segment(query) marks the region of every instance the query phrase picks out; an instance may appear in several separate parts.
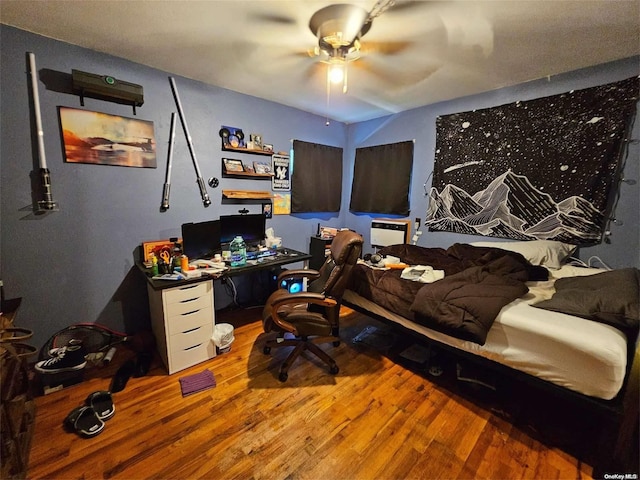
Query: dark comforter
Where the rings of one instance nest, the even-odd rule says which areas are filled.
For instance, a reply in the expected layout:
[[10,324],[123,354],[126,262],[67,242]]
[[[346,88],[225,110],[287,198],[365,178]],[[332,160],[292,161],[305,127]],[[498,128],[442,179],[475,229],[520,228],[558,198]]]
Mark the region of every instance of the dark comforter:
[[469,340],[482,345],[491,326],[502,307],[528,292],[525,281],[546,279],[548,272],[541,267],[533,267],[519,254],[494,248],[476,247],[465,244],[455,244],[447,249],[427,248],[403,244],[384,248],[378,253],[398,257],[408,265],[428,265],[445,272],[445,278],[436,282],[427,284],[400,279],[401,270],[375,270],[359,264],[354,272],[350,289],[390,311],[423,325],[461,339]]

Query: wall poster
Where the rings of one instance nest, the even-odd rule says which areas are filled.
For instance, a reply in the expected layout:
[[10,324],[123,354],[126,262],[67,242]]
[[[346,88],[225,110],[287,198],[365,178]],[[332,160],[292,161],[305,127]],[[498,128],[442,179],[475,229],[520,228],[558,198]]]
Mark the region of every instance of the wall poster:
[[436,148],[432,186],[430,190],[426,224],[430,231],[444,231],[524,240],[545,239],[585,245],[600,242],[605,229],[613,191],[617,188],[626,148],[626,137],[636,110],[640,83],[637,76],[623,81],[528,101],[521,101],[497,107],[443,116],[436,120]]
[[273,198],[273,215],[289,215],[291,212],[291,193],[274,193]]
[[290,174],[290,160],[289,156],[273,154],[272,157],[272,169],[273,173],[272,182],[272,191],[291,191]]
[[156,168],[156,146],[153,122],[67,107],[58,107],[64,147],[65,161],[73,163],[85,163],[135,167]]

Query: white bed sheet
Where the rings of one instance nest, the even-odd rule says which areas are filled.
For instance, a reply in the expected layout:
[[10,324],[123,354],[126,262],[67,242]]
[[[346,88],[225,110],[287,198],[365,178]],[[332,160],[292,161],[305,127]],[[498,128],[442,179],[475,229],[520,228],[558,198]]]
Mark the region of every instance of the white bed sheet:
[[623,384],[627,361],[627,349],[626,336],[614,327],[564,314],[535,308],[532,304],[552,296],[554,279],[569,276],[594,274],[604,270],[566,265],[561,268],[550,272],[551,280],[544,282],[528,282],[530,293],[507,305],[502,309],[488,333],[485,346],[463,340],[435,331],[390,312],[349,290],[344,293],[344,300],[376,313],[418,333],[445,344],[482,356],[574,391],[605,400],[614,398]]

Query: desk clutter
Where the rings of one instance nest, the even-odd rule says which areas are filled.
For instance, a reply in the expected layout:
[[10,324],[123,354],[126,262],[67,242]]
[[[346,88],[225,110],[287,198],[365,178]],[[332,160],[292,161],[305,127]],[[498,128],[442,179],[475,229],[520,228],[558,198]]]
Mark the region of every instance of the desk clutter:
[[182,224],[181,229],[182,237],[142,243],[143,261],[146,275],[154,280],[170,281],[188,280],[205,276],[219,276],[230,269],[260,264],[270,259],[290,255],[282,246],[282,238],[276,237],[272,228],[266,228],[266,216],[262,214],[223,215],[218,219],[195,223],[191,222]]

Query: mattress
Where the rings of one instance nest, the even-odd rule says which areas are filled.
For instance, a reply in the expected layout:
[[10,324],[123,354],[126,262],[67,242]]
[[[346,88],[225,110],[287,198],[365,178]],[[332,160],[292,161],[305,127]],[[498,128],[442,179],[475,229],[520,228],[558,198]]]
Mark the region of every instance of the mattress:
[[627,362],[627,343],[625,334],[612,326],[560,313],[535,308],[530,305],[551,297],[554,292],[553,284],[556,279],[569,276],[594,274],[604,270],[564,265],[561,269],[550,271],[550,280],[542,282],[528,282],[529,293],[505,306],[498,315],[488,334],[486,343],[482,345],[459,339],[430,329],[389,311],[350,290],[345,291],[343,300],[401,325],[419,334],[448,345],[489,359],[576,392],[605,400],[614,398],[622,386],[625,377]]

